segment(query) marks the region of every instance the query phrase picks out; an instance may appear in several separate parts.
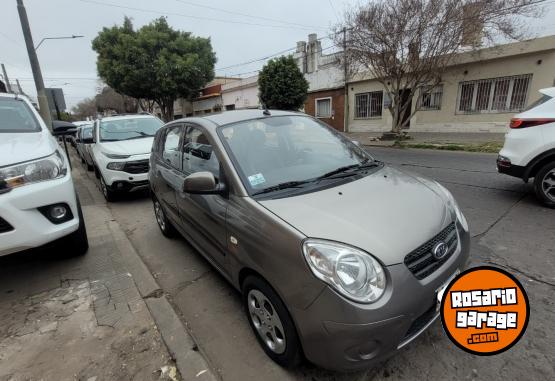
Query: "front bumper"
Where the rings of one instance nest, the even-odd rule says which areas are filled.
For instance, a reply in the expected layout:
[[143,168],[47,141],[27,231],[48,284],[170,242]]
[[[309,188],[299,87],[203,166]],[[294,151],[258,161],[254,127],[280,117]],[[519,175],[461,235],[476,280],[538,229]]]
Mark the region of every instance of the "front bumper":
[[[132,191],[143,188],[148,186],[148,163],[149,155],[132,156],[132,159],[124,160],[110,160],[102,163],[98,163],[102,177],[109,188],[114,191]],[[135,163],[143,163],[144,168],[140,170],[140,174],[135,171],[132,173],[125,170],[111,170],[106,167],[109,162],[124,162],[128,164]]]
[[295,310],[291,311],[297,325],[305,356],[310,361],[322,367],[333,370],[348,371],[364,369],[387,358],[421,334],[438,317],[436,292],[458,271],[463,270],[468,260],[470,241],[469,234],[457,222],[457,228],[459,235],[459,248],[437,271],[419,281],[408,269],[404,263],[387,267],[389,286],[383,296],[376,303],[365,305],[354,303],[343,298],[327,286],[320,296],[305,310]]
[[[0,232],[0,256],[38,247],[63,237],[77,230],[79,226],[78,210],[74,187],[71,177],[68,173],[64,178],[32,184],[14,189],[9,192],[0,195],[0,216],[8,225],[4,232]],[[37,209],[44,206],[62,203],[69,205],[73,216],[71,220],[58,224],[52,223]]]

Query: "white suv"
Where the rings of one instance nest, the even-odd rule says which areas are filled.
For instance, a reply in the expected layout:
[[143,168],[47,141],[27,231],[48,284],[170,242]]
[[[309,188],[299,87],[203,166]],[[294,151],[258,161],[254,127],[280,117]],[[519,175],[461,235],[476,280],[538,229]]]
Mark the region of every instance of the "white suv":
[[83,255],[89,247],[81,208],[75,192],[66,156],[28,99],[10,94],[0,94],[0,256],[5,255],[55,242],[60,244],[60,255]]
[[527,183],[530,178],[534,178],[534,186],[535,192],[540,201],[547,206],[555,208],[555,87],[540,90],[542,97],[522,113],[515,115],[510,124],[510,131],[506,134],[504,146],[500,152],[497,161],[498,172],[521,178]]
[[96,120],[93,130],[93,142],[91,151],[96,176],[99,178],[103,194],[107,201],[112,201],[116,193],[135,191],[141,189],[148,189],[148,179],[149,161],[154,135],[163,124],[161,120],[151,115],[133,114],[107,117]]

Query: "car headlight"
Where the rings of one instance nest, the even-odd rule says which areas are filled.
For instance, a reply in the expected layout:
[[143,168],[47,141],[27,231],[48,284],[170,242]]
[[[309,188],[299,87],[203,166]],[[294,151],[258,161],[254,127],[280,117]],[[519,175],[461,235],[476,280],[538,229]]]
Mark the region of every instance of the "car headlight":
[[468,225],[467,221],[458,204],[453,196],[450,191],[440,184],[436,182],[438,189],[442,192],[446,199],[448,204],[449,204],[450,208],[454,213],[457,219],[466,232],[468,229]]
[[126,159],[130,157],[130,155],[115,154],[105,153],[107,152],[102,152],[102,154],[108,158],[113,159]]
[[107,168],[111,170],[114,170],[119,171],[123,170],[125,166],[125,162],[111,162],[107,164]]
[[67,174],[67,164],[62,154],[57,150],[51,155],[47,157],[30,161],[7,167],[0,168],[0,193],[9,191],[14,188],[43,181],[51,180],[63,177]]
[[360,303],[371,303],[377,301],[385,291],[386,283],[386,278],[382,265],[369,254],[359,249],[344,244],[318,239],[306,239],[303,244],[303,253],[310,268],[315,276],[331,286],[339,293],[347,298]]

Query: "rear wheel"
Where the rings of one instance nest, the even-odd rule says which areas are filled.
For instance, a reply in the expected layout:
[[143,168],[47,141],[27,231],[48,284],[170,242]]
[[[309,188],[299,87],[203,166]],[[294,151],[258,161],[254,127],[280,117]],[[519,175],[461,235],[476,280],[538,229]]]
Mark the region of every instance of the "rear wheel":
[[543,166],[536,174],[534,180],[534,187],[536,195],[541,202],[548,207],[555,208],[555,160]]
[[173,225],[168,219],[161,204],[156,197],[153,197],[153,204],[156,220],[161,231],[164,236],[170,238],[175,237],[177,232]]
[[244,281],[242,287],[244,307],[252,329],[255,334],[258,341],[268,356],[275,362],[284,367],[292,367],[298,364],[302,358],[300,342],[293,322],[284,304],[276,293],[269,284],[260,278],[255,276],[249,276]]

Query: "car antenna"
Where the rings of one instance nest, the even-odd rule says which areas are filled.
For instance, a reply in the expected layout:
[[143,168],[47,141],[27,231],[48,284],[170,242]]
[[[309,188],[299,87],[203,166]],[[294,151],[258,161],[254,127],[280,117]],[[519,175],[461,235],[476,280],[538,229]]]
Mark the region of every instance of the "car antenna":
[[264,108],[263,115],[267,116],[271,116],[271,114],[269,110],[268,109],[266,104],[264,104],[263,107]]

